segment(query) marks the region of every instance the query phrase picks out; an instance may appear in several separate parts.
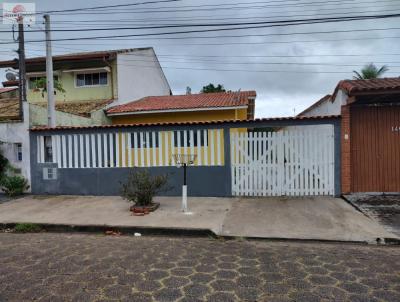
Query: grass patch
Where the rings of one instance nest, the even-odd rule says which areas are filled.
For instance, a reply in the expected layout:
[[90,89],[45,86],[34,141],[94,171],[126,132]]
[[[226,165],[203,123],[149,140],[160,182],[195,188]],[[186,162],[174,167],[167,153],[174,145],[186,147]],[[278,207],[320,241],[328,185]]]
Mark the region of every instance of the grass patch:
[[41,227],[38,225],[30,223],[17,223],[14,228],[15,232],[22,233],[30,233],[39,232],[41,231]]

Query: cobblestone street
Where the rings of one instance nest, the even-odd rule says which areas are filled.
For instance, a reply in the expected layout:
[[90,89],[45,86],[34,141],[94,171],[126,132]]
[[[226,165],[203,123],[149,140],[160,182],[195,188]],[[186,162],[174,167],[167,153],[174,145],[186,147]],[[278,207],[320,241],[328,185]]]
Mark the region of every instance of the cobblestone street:
[[0,301],[193,301],[308,301],[400,301],[400,247],[307,243],[232,240],[228,241],[204,238],[137,237],[127,236],[115,237],[99,235],[42,233],[36,234],[11,234],[1,233],[0,238]]

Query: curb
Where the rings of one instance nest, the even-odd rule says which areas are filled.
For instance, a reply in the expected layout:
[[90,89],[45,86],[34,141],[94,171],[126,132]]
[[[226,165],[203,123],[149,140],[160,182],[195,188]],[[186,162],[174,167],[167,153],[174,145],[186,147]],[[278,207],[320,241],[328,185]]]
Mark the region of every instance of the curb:
[[[348,241],[340,240],[318,239],[305,239],[276,237],[258,237],[244,236],[218,235],[209,229],[199,229],[171,228],[149,227],[110,226],[104,225],[75,225],[59,224],[37,223],[33,223],[47,232],[58,233],[100,233],[104,234],[107,231],[119,232],[123,235],[133,235],[136,233],[140,233],[141,235],[156,236],[197,237],[205,237],[217,239],[232,240],[239,240],[241,239],[251,241],[274,241],[287,242],[310,243],[339,244],[375,245],[383,246],[388,245],[400,245],[400,240],[395,238],[382,238],[384,243],[379,242],[373,243],[366,241]],[[0,223],[0,230],[14,228],[18,223]]]
[[[69,232],[74,233],[104,233],[111,230],[120,232],[122,234],[132,234],[139,233],[142,235],[154,235],[158,236],[163,235],[179,236],[194,237],[218,237],[215,233],[208,229],[195,229],[173,228],[147,227],[138,227],[118,226],[96,225],[71,225],[63,224],[31,223],[38,226],[42,229],[48,232],[61,233],[65,233]],[[14,228],[18,223],[0,223],[0,229]]]

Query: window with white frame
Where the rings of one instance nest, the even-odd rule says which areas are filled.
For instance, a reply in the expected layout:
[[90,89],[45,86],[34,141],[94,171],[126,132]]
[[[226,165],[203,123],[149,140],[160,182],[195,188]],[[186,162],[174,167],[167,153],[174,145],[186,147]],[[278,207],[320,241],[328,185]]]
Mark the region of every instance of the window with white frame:
[[18,161],[22,161],[22,143],[17,143],[15,144],[15,148],[16,160]]
[[103,86],[108,85],[108,76],[107,72],[98,72],[94,73],[86,73],[76,74],[76,86],[78,87],[93,86]]
[[43,179],[46,180],[53,180],[57,179],[57,170],[56,168],[52,168],[46,167],[44,168],[43,169]]
[[[47,78],[43,76],[32,76],[30,77],[29,78],[28,86],[30,90],[35,89],[42,88],[44,87],[38,87],[38,81]],[[54,81],[58,81],[58,76],[54,76]]]

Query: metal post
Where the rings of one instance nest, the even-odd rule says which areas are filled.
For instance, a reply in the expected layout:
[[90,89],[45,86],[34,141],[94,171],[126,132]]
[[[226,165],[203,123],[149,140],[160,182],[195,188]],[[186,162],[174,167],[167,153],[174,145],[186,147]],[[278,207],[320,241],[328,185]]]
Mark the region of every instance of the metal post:
[[18,37],[19,47],[18,51],[19,57],[19,107],[19,114],[22,121],[23,119],[23,102],[27,101],[26,96],[26,74],[25,57],[24,36],[24,29],[23,18],[21,18],[18,22],[18,31],[19,33]]
[[48,127],[56,127],[55,101],[54,100],[54,83],[53,72],[52,51],[51,44],[50,21],[50,15],[44,15],[45,23],[46,47],[46,75],[48,103]]
[[188,211],[187,206],[187,190],[186,175],[187,164],[185,163],[183,163],[184,175],[184,182],[182,188],[182,211],[186,213]]

